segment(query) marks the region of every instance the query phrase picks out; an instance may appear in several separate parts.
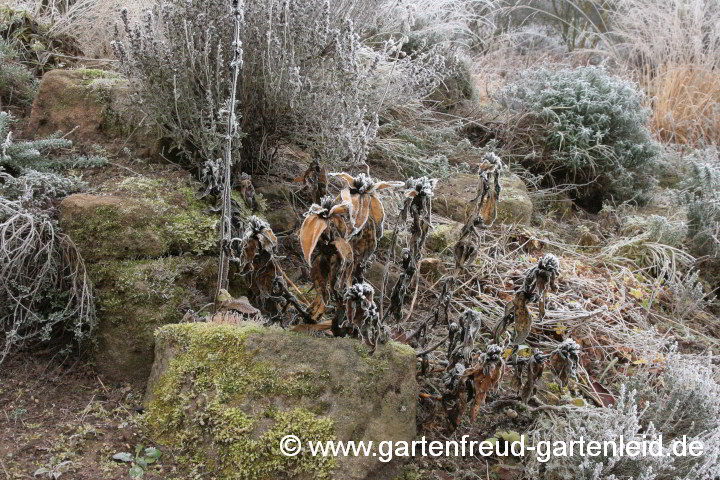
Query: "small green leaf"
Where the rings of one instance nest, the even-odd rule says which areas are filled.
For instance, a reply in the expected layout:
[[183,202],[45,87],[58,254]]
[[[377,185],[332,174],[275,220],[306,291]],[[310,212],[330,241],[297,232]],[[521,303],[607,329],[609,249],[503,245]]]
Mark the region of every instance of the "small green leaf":
[[149,447],[145,449],[144,455],[147,459],[151,459],[156,460],[162,455],[161,451],[154,447]]
[[144,470],[140,467],[136,465],[129,469],[129,473],[130,477],[135,478],[142,478],[144,474]]
[[148,464],[145,458],[141,457],[136,457],[135,463],[143,469],[143,470],[147,468]]
[[139,444],[135,446],[135,455],[138,456],[143,451],[144,447],[143,445]]

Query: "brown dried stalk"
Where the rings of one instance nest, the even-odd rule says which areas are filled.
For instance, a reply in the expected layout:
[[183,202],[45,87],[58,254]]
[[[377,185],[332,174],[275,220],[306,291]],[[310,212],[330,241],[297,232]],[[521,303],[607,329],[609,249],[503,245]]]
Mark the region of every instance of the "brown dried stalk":
[[312,200],[315,204],[322,204],[322,198],[327,195],[328,175],[326,168],[320,164],[319,159],[315,158],[310,164],[304,174],[302,180],[306,188],[310,193]]
[[532,328],[533,319],[528,307],[528,303],[538,301],[541,321],[545,316],[545,305],[548,286],[557,290],[556,282],[559,271],[559,260],[552,254],[546,254],[537,262],[539,263],[526,272],[521,289],[515,295],[513,301],[506,304],[504,315],[493,329],[493,336],[496,343],[500,343],[500,338],[510,324],[515,323],[515,329],[512,340],[513,351],[526,340]]
[[541,377],[545,366],[545,362],[550,355],[541,353],[538,349],[533,349],[532,356],[525,358],[516,358],[514,365],[515,369],[515,382],[518,388],[523,403],[527,404],[530,398],[534,396],[537,390],[536,383]]
[[310,314],[289,290],[285,281],[285,275],[276,258],[277,240],[269,225],[261,219],[253,215],[248,221],[243,238],[234,238],[231,243],[232,260],[239,264],[239,274],[249,276],[254,295],[252,297],[256,304],[262,305],[265,312],[269,312],[270,321],[282,323],[282,316],[286,313],[288,306],[293,305],[305,322],[313,322]]
[[499,175],[504,166],[499,156],[489,151],[484,157],[479,167],[479,183],[476,196],[472,201],[475,205],[475,210],[471,220],[477,217],[482,218],[483,224],[487,227],[491,226],[495,221],[497,214],[497,203],[501,190],[499,183]]
[[480,240],[480,235],[478,228],[483,225],[483,221],[481,217],[475,216],[464,225],[459,238],[454,248],[455,264],[455,270],[456,274],[463,272],[467,272],[467,267],[475,262],[478,254],[478,244]]
[[482,319],[479,313],[472,310],[467,310],[458,320],[457,324],[451,325],[449,329],[448,362],[449,369],[459,362],[469,366],[471,360],[475,337],[482,330]]
[[408,212],[411,216],[410,236],[408,247],[403,250],[403,256],[401,264],[403,271],[393,288],[390,298],[390,306],[384,316],[392,315],[398,323],[402,317],[402,307],[410,287],[411,282],[422,258],[422,252],[432,220],[431,214],[432,210],[431,201],[433,193],[437,180],[424,177],[416,179],[408,179],[404,184],[406,188],[405,193],[406,200],[400,213],[400,222],[407,223]]
[[385,343],[388,338],[387,332],[379,318],[376,305],[373,298],[374,294],[374,288],[369,284],[364,282],[362,283],[357,283],[348,288],[345,294],[345,309],[346,319],[341,328],[350,328],[362,338],[366,343],[372,347],[373,353],[379,343]]
[[468,387],[472,384],[468,380],[466,374],[466,368],[462,363],[458,363],[445,374],[443,378],[444,390],[441,397],[443,405],[449,425],[450,432],[456,430],[467,407],[468,397]]

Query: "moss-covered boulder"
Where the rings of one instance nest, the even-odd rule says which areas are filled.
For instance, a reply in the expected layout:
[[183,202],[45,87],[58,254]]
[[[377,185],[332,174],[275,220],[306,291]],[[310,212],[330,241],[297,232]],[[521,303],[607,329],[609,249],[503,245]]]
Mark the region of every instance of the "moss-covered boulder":
[[96,332],[98,347],[95,359],[99,371],[111,380],[143,383],[147,380],[153,360],[154,330],[161,325],[179,322],[188,309],[198,310],[211,302],[217,269],[217,259],[209,256],[216,253],[219,216],[209,211],[209,205],[197,198],[198,185],[189,180],[186,175],[165,172],[165,176],[135,176],[122,179],[113,178],[97,186],[95,194],[77,194],[64,198],[60,206],[60,226],[76,244],[86,263],[95,289],[98,323]]
[[124,145],[129,145],[149,153],[155,148],[156,132],[131,105],[131,91],[128,81],[117,73],[93,69],[64,70],[56,69],[50,71],[43,76],[36,95],[26,133],[30,136],[43,137],[59,132],[68,133],[68,138],[86,143],[100,143],[104,144],[113,139],[121,139]]
[[[333,457],[311,456],[307,441],[351,440],[380,441],[411,441],[415,436],[415,415],[418,386],[415,379],[415,354],[410,348],[393,343],[380,346],[372,356],[358,340],[318,338],[250,323],[238,326],[198,323],[165,326],[157,331],[155,361],[148,386],[146,401],[148,435],[156,442],[176,450],[179,459],[198,468],[210,478],[254,480],[295,479],[391,479],[397,470],[398,462],[383,463],[376,457]],[[279,449],[280,438],[293,434],[303,441],[304,450],[295,457],[282,456]]]
[[60,204],[60,226],[76,243],[85,260],[91,263],[108,259],[118,260],[129,259],[156,258],[170,254],[180,254],[185,253],[200,254],[212,252],[216,247],[218,216],[208,212],[208,205],[197,199],[194,188],[189,182],[139,176],[126,178],[99,195],[77,194],[66,197]]
[[155,329],[166,324],[179,322],[187,309],[197,310],[211,301],[217,268],[216,258],[206,257],[180,256],[148,260],[125,261],[113,260],[90,265],[90,276],[94,283],[98,321],[96,332],[97,348],[94,357],[98,371],[113,381],[139,383],[144,383],[149,375],[153,361]]
[[455,222],[449,222],[451,223],[437,224],[429,231],[426,242],[426,246],[430,251],[438,253],[453,254],[455,244],[459,238],[462,228],[462,224]]
[[[439,183],[435,191],[435,196],[433,200],[433,212],[464,224],[473,212],[471,201],[476,196],[478,184],[478,176],[473,174],[455,174]],[[505,224],[518,224],[529,225],[533,210],[533,206],[526,187],[521,178],[513,174],[503,174],[500,178],[501,192],[497,207],[497,222]]]

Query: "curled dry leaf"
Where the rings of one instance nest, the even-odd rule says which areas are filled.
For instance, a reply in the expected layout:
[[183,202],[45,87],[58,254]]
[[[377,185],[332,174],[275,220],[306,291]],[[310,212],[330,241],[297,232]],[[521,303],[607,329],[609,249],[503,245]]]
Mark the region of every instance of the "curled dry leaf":
[[377,191],[389,188],[404,186],[404,182],[375,181],[369,176],[363,173],[354,177],[346,173],[343,172],[339,173],[331,173],[330,176],[335,176],[340,178],[346,182],[347,187],[341,191],[341,199],[351,205],[350,212],[351,224],[354,232],[358,232],[362,230],[370,217],[374,218],[376,226],[382,230],[384,219],[384,209],[380,200],[376,195]]
[[328,226],[327,220],[326,220],[315,214],[311,214],[306,217],[299,232],[299,238],[304,258],[309,266],[311,263],[311,257],[314,250],[321,235]]
[[483,160],[479,167],[479,182],[477,194],[473,201],[475,204],[475,212],[474,217],[481,217],[485,226],[491,226],[495,221],[497,214],[497,203],[501,190],[499,183],[499,172],[505,168],[500,157],[490,151],[483,158]]
[[236,238],[231,240],[231,250],[240,250],[239,261],[241,268],[241,272],[246,273],[255,269],[253,263],[257,256],[264,252],[270,257],[274,256],[277,246],[277,240],[268,223],[256,216],[252,216],[248,221],[243,238]]
[[309,266],[311,263],[311,258],[319,240],[329,227],[333,227],[334,231],[330,232],[330,241],[337,235],[344,236],[345,230],[344,215],[350,212],[350,204],[344,202],[334,205],[334,199],[330,196],[324,196],[319,204],[313,204],[307,213],[299,232],[299,238],[304,257]]
[[515,327],[515,331],[513,336],[512,343],[515,346],[519,345],[525,342],[532,328],[532,317],[527,305],[528,299],[524,291],[519,291],[513,300],[513,311]]

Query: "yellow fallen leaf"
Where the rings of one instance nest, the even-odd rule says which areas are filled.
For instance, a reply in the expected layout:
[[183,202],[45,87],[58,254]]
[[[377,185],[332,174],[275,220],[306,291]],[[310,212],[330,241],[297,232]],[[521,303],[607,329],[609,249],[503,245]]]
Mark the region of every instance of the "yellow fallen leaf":
[[531,348],[527,345],[518,345],[517,355],[524,358],[528,358],[532,355],[532,351]]
[[637,299],[642,299],[644,295],[643,291],[641,289],[635,288],[630,290],[630,295]]

